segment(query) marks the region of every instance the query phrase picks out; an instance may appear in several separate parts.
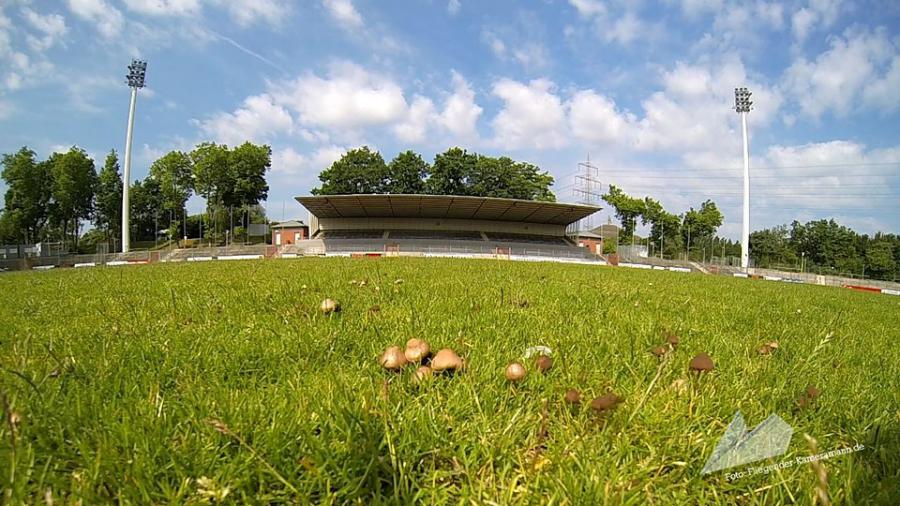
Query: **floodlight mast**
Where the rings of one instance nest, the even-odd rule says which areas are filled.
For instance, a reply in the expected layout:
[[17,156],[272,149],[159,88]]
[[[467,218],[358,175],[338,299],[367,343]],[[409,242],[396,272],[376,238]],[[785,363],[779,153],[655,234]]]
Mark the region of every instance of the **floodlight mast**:
[[752,93],[745,87],[743,88],[735,88],[735,111],[741,115],[743,143],[743,159],[744,163],[743,174],[743,222],[741,242],[741,268],[746,271],[749,266],[749,244],[750,210],[749,203],[750,197],[749,168],[749,148],[747,115],[752,109],[753,102],[750,99]]
[[135,110],[136,106],[137,90],[145,86],[146,61],[138,60],[133,60],[128,67],[127,84],[131,89],[131,93],[128,124],[127,128],[123,182],[122,215],[122,252],[127,253],[130,249],[130,204],[129,199],[131,159]]

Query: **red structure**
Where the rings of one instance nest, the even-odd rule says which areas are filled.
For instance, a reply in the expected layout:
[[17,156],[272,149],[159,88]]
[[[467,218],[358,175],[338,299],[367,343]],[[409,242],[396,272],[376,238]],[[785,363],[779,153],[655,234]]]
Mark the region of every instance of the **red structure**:
[[290,220],[272,225],[272,245],[279,246],[290,244],[295,244],[299,241],[309,238],[309,228],[302,221],[296,220]]

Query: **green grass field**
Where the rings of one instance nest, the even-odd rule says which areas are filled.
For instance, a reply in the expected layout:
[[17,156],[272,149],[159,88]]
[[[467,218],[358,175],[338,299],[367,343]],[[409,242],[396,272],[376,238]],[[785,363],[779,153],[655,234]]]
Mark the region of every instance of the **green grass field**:
[[[807,504],[823,486],[834,504],[897,504],[900,483],[900,298],[838,289],[719,277],[586,266],[485,261],[406,259],[301,259],[295,260],[179,264],[0,274],[0,392],[4,413],[0,433],[0,481],[6,503],[70,502],[97,503],[225,503],[634,504]],[[738,409],[752,427],[774,412],[795,429],[786,455],[747,466],[766,465],[815,453],[803,435],[814,437],[819,453],[863,443],[865,450],[824,460],[824,482],[808,463],[730,481],[724,471],[702,476],[701,469]],[[381,369],[377,357],[390,344],[402,345],[411,337],[425,338],[434,349],[452,347],[468,362],[465,372],[413,386],[413,366],[394,374]],[[504,380],[503,369],[533,344],[552,347],[555,365],[545,377],[533,372],[515,387]],[[616,410],[603,416],[561,402],[567,388],[579,388],[588,399],[612,390],[626,399]],[[648,351],[668,327],[680,335],[680,346],[662,363]],[[688,373],[688,361],[698,352],[709,352],[717,368],[698,380]],[[795,400],[812,383],[822,394],[810,407],[798,409]],[[341,302],[342,313],[324,317],[317,308],[326,296]],[[773,339],[781,346],[772,355],[760,357],[756,348]]]

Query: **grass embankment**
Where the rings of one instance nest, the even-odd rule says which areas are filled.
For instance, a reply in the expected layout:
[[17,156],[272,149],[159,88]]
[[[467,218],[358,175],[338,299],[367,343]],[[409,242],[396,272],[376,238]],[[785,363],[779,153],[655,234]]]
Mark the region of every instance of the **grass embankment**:
[[[807,463],[729,482],[724,472],[701,476],[701,469],[738,409],[752,427],[774,412],[795,429],[787,455],[751,465],[764,465],[811,454],[804,433],[817,439],[819,452],[861,444],[867,449],[825,461],[828,494],[835,503],[888,503],[897,498],[900,475],[900,350],[900,298],[837,289],[705,276],[569,265],[414,259],[302,259],[297,260],[161,265],[0,275],[0,391],[5,403],[0,435],[0,478],[6,503],[39,502],[47,496],[92,504],[113,501],[144,503],[200,502],[219,494],[228,502],[600,503],[607,496],[617,503],[704,504],[810,502],[819,479]],[[463,373],[412,386],[413,366],[398,375],[381,370],[376,358],[389,344],[403,345],[410,336],[428,339],[433,349],[453,347],[469,364]],[[504,380],[504,367],[538,343],[553,348],[554,366],[545,377],[533,372],[516,387]],[[563,393],[574,386],[589,399],[612,390],[626,401],[605,417],[563,405]],[[680,335],[680,346],[661,364],[649,351],[666,327]],[[716,370],[697,381],[686,372],[689,359],[701,351],[711,355]],[[810,383],[822,392],[811,407],[798,410],[795,401]],[[344,311],[328,318],[317,310],[325,296],[339,300]],[[773,339],[780,347],[766,357],[756,348]]]

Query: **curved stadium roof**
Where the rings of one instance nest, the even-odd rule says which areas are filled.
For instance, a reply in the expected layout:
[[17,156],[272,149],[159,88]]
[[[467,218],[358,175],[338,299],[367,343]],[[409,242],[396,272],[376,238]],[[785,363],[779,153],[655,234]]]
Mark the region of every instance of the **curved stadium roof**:
[[466,219],[568,225],[599,211],[600,207],[587,205],[485,197],[435,195],[382,194],[356,194],[352,195],[306,196],[295,198],[317,218],[423,218]]

